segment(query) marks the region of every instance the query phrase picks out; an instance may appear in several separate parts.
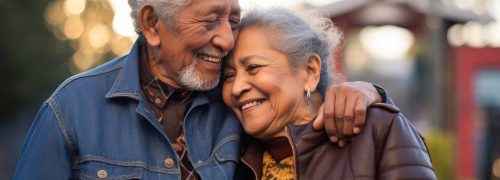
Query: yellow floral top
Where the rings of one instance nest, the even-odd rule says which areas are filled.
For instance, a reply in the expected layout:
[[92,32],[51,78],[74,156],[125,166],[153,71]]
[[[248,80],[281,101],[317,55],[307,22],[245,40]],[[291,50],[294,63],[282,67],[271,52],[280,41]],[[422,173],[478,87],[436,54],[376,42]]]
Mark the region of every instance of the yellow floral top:
[[293,180],[297,178],[295,178],[294,157],[292,156],[285,158],[278,162],[267,152],[269,151],[265,151],[263,155],[263,164],[262,175],[261,179],[264,180]]

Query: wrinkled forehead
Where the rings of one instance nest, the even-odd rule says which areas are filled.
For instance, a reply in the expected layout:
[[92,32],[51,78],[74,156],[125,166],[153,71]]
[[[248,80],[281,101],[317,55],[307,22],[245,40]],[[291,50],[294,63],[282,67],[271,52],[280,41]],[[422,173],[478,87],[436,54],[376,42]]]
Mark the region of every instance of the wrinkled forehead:
[[187,0],[186,5],[189,6],[196,6],[201,8],[205,8],[209,7],[213,8],[217,8],[221,10],[230,10],[231,14],[236,13],[238,13],[239,14],[241,10],[238,0]]

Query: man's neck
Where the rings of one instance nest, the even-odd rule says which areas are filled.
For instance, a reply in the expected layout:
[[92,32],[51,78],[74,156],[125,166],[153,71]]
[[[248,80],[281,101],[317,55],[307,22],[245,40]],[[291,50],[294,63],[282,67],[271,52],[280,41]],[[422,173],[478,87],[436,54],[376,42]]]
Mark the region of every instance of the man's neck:
[[172,72],[169,73],[164,67],[159,55],[159,49],[155,47],[150,46],[146,41],[145,44],[146,58],[148,66],[148,67],[153,76],[161,81],[167,85],[176,89],[184,89],[184,87],[179,84],[174,80],[170,78]]

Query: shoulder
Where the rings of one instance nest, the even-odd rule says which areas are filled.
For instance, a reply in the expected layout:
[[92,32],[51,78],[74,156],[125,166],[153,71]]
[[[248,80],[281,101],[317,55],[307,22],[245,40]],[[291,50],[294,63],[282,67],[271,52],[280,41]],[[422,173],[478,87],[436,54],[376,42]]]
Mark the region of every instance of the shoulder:
[[110,83],[105,81],[112,81],[113,79],[112,77],[117,75],[122,66],[126,56],[124,56],[112,60],[95,68],[72,76],[67,79],[58,86],[58,87],[48,99],[47,101],[51,101],[60,98],[64,97],[68,94],[75,94],[89,92],[90,88],[94,93],[97,88],[107,88],[102,86]]
[[384,103],[376,103],[367,108],[365,129],[369,129],[373,131],[374,135],[385,136],[394,124],[395,122],[399,124],[400,123],[405,123],[403,124],[409,123],[402,113],[401,113],[399,108],[393,105]]
[[380,109],[385,111],[389,111],[391,113],[399,113],[400,111],[401,110],[397,107],[393,105],[385,103],[376,103],[370,106],[371,109]]
[[375,140],[382,141],[398,142],[399,144],[416,145],[424,147],[426,146],[423,143],[420,135],[418,131],[406,117],[400,112],[399,108],[389,104],[378,103],[378,104],[371,105],[367,111],[365,130],[371,132],[369,134],[373,135]]
[[397,107],[393,105],[384,103],[376,103],[374,104],[369,106],[367,110],[366,116],[367,124],[370,123],[380,123],[380,121],[389,121],[393,119],[397,116],[401,115],[400,109]]

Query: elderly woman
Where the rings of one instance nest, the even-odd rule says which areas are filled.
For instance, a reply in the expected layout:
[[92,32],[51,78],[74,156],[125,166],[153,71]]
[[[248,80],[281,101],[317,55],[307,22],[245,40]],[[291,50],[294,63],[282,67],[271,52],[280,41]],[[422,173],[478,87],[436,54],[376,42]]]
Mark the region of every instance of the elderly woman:
[[317,115],[318,108],[322,102],[325,90],[332,81],[329,65],[331,54],[339,41],[340,35],[330,21],[318,18],[306,19],[285,9],[274,8],[266,10],[253,10],[242,19],[240,35],[234,50],[225,62],[224,72],[223,97],[224,101],[235,113],[241,122],[248,137],[242,140],[242,155],[235,179],[406,179],[436,179],[424,141],[417,131],[395,107],[385,104],[376,104],[369,108],[365,130],[358,135],[344,148],[339,148],[329,142],[325,132],[312,130],[312,121]]

